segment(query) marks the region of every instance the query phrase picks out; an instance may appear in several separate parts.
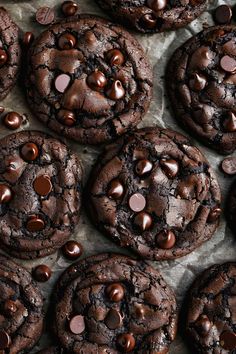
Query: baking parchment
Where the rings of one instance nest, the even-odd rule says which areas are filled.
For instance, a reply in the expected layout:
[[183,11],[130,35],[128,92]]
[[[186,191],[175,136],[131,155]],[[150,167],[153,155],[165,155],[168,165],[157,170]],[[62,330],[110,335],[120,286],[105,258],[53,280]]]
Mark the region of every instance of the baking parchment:
[[[208,11],[203,13],[201,17],[193,22],[186,28],[162,34],[144,35],[133,33],[142,45],[154,69],[154,96],[149,110],[139,127],[157,125],[174,129],[188,135],[177,125],[170,108],[164,87],[164,74],[167,62],[175,49],[195,33],[199,32],[205,24],[213,25],[212,12],[217,6],[225,2],[214,0],[209,4]],[[174,289],[180,306],[188,288],[195,276],[205,268],[213,264],[236,259],[236,239],[232,234],[227,226],[223,217],[219,228],[211,240],[205,243],[193,253],[175,261],[153,262],[153,266],[159,268],[169,285]],[[26,1],[14,0],[0,0],[0,5],[6,8],[23,31],[32,31],[36,36],[46,28],[35,23],[35,11],[41,6],[54,7],[59,18],[61,0],[31,0]],[[82,207],[82,214],[76,232],[71,238],[76,239],[83,245],[84,249],[83,257],[102,252],[111,251],[123,253],[128,253],[123,249],[119,248],[107,238],[96,230],[91,224]],[[24,95],[25,91],[22,82],[18,84],[5,100],[1,103],[8,110],[13,110],[25,115],[29,122],[20,129],[36,129],[49,132],[32,114],[29,110]],[[56,254],[34,261],[24,261],[16,260],[30,270],[37,264],[47,264],[53,269],[53,276],[47,283],[39,284],[45,298],[46,308],[49,297],[53,290],[53,286],[61,273],[71,262],[66,261],[58,251]],[[198,147],[204,152],[216,173],[220,184],[224,201],[233,178],[224,176],[219,169],[219,165],[223,158],[212,151],[191,138]],[[82,146],[72,141],[66,140],[73,150],[79,154],[83,163],[85,174],[85,183],[88,174],[101,149],[96,147]],[[91,13],[106,16],[98,7],[93,0],[78,0],[79,7],[81,13]],[[170,354],[194,354],[184,345],[184,338],[178,335],[170,350]],[[45,333],[38,344],[30,353],[33,353],[51,343],[49,334]],[[0,123],[0,137],[10,134],[10,130],[5,129]],[[236,4],[236,0],[226,1],[231,5]]]

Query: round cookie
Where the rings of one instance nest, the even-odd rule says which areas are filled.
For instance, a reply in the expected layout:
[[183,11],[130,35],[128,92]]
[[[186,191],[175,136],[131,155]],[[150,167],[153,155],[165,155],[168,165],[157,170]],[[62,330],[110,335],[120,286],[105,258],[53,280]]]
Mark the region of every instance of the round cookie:
[[166,0],[129,0],[125,1],[115,0],[95,0],[100,6],[122,24],[144,33],[150,33],[161,32],[169,30],[173,30],[185,26],[199,16],[205,9],[207,5],[207,0],[174,0],[170,2]]
[[33,111],[41,121],[45,123],[49,128],[80,143],[97,144],[111,140],[137,125],[147,110],[152,96],[152,70],[142,49],[136,40],[127,32],[120,27],[95,16],[84,15],[77,18],[65,20],[52,26],[38,37],[33,44],[29,56],[27,83],[28,101]]
[[0,345],[1,353],[10,353],[8,354],[24,353],[28,352],[36,343],[40,337],[42,332],[44,315],[43,312],[43,300],[41,295],[29,272],[25,269],[4,256],[0,255],[0,289],[1,293],[0,308],[0,318],[1,322],[0,335]]
[[215,175],[207,161],[199,150],[191,144],[187,138],[176,132],[155,127],[138,130],[121,138],[112,145],[107,146],[104,153],[99,157],[97,164],[92,171],[86,191],[86,203],[89,214],[95,225],[123,247],[130,248],[144,258],[156,260],[172,259],[183,256],[191,252],[212,236],[219,223],[221,194]]
[[18,258],[31,259],[44,256],[52,253],[62,246],[73,232],[79,218],[81,183],[81,177],[82,173],[80,163],[77,156],[71,152],[63,143],[43,133],[31,131],[26,131],[10,135],[0,140],[0,242],[0,247],[7,252]]
[[229,225],[233,233],[236,235],[236,182],[234,182],[231,187],[229,191],[227,203],[227,207],[225,210],[225,215]]
[[144,262],[139,262],[126,256],[110,254],[104,254],[88,258],[75,264],[67,269],[58,282],[55,293],[55,308],[54,325],[55,333],[60,343],[70,354],[77,353],[102,353],[117,354],[123,352],[129,352],[141,354],[152,353],[167,353],[168,349],[176,334],[177,320],[177,307],[175,297],[159,272]]
[[187,338],[189,338],[191,343],[194,348],[194,353],[207,354],[221,354],[234,353],[236,349],[236,338],[235,327],[236,309],[235,305],[236,293],[236,263],[226,263],[219,265],[215,265],[206,270],[199,276],[190,289],[187,322]]
[[50,347],[46,348],[36,353],[39,354],[62,354],[66,353],[62,348],[56,347]]
[[178,49],[173,55],[166,69],[167,85],[170,97],[176,117],[184,128],[212,148],[223,154],[228,154],[234,151],[236,147],[236,100],[235,95],[236,73],[236,26],[217,26],[206,29],[190,39]]
[[18,76],[20,66],[21,54],[21,50],[19,40],[19,29],[17,25],[13,22],[8,12],[2,7],[0,7],[0,78],[1,76],[0,85],[0,101],[4,99],[15,84]]

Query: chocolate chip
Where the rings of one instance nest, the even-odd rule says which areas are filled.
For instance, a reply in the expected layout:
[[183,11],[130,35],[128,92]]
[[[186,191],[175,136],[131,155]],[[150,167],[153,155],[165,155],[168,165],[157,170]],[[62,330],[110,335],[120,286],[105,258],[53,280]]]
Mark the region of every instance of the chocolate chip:
[[16,311],[17,311],[17,307],[15,302],[9,299],[7,300],[6,300],[3,306],[3,311],[5,315],[9,317],[13,316]]
[[118,66],[123,64],[125,60],[123,53],[119,50],[117,49],[113,49],[109,51],[108,51],[106,55],[106,57],[109,62],[111,66]]
[[122,317],[120,313],[120,312],[115,309],[110,309],[104,321],[107,327],[112,330],[116,329],[120,327],[122,323]]
[[227,350],[232,350],[236,349],[236,334],[234,332],[228,331],[224,331],[220,336],[220,343],[221,347],[222,347]]
[[35,215],[36,216],[31,216],[27,222],[26,227],[29,232],[38,232],[43,230],[45,226],[45,224],[43,220],[39,217]]
[[125,292],[123,286],[121,284],[117,283],[112,283],[114,284],[110,284],[106,289],[106,293],[109,299],[114,302],[120,302],[124,297]]
[[6,50],[0,49],[0,67],[6,64],[6,63],[8,59],[7,53],[4,51]]
[[69,325],[70,329],[73,334],[80,334],[84,332],[85,328],[85,324],[84,317],[81,315],[77,315],[73,317],[72,318],[69,323]]
[[49,280],[51,276],[52,272],[50,268],[46,265],[39,265],[33,269],[33,276],[36,281],[41,282],[45,282]]
[[71,240],[67,242],[66,242],[62,248],[63,255],[68,259],[70,260],[74,260],[78,258],[82,255],[83,249],[82,245],[76,241],[72,240]]
[[205,336],[208,334],[212,327],[212,323],[206,315],[200,315],[199,319],[197,320],[195,324],[196,328],[200,335]]
[[12,192],[10,188],[9,186],[8,188],[8,186],[4,184],[0,184],[0,204],[8,203],[12,198]]
[[135,167],[135,172],[140,176],[142,176],[149,173],[152,170],[153,166],[152,162],[148,161],[150,160],[143,159],[138,161]]
[[226,5],[221,5],[217,7],[214,14],[214,18],[217,24],[227,24],[231,22],[232,16],[232,10],[230,6]]
[[201,74],[197,73],[194,73],[192,76],[192,77],[189,82],[190,88],[191,88],[196,91],[200,91],[203,90],[206,85],[207,81],[205,76]]
[[167,0],[147,0],[147,6],[152,9],[152,10],[157,12],[163,9],[167,6]]
[[67,126],[73,126],[75,124],[76,120],[75,114],[71,111],[62,109],[62,110],[59,111],[57,116],[61,123]]
[[227,55],[226,55],[222,57],[220,61],[220,65],[223,70],[229,73],[234,73],[236,70],[236,60],[233,58]]
[[31,32],[25,32],[23,39],[23,44],[27,47],[29,47],[32,43],[34,40],[34,34]]
[[20,126],[23,120],[22,116],[16,112],[10,112],[4,117],[3,121],[4,125],[8,128],[12,130],[18,129]]
[[172,159],[161,159],[160,162],[160,164],[166,175],[170,178],[174,178],[178,173],[179,169],[179,165],[177,161]]
[[52,184],[49,176],[45,175],[40,175],[42,176],[39,176],[34,180],[33,185],[34,189],[38,195],[42,196],[46,196],[47,195],[51,192],[52,188]]
[[135,346],[135,339],[132,334],[126,333],[128,334],[124,333],[120,335],[119,335],[117,339],[117,347],[123,352],[129,352],[133,351],[133,350]]
[[144,209],[146,205],[146,201],[145,197],[142,194],[138,193],[134,193],[129,199],[129,206],[131,210],[135,212],[139,212],[143,210]]
[[117,179],[115,179],[110,182],[107,194],[110,198],[114,199],[118,199],[121,198],[124,192],[124,188],[120,181]]
[[125,90],[120,80],[115,80],[106,92],[106,94],[109,98],[113,100],[117,100],[122,99],[125,95]]
[[173,248],[176,242],[176,238],[174,233],[172,231],[168,230],[163,230],[163,231],[159,233],[156,237],[156,241],[158,246],[162,249],[169,249]]
[[31,142],[24,144],[21,149],[21,155],[25,161],[33,161],[38,157],[39,153],[39,151],[37,145]]
[[67,1],[63,2],[63,3],[61,7],[62,13],[63,13],[65,17],[74,16],[78,10],[78,5],[73,1]]
[[232,132],[236,131],[236,116],[233,112],[229,112],[226,118],[223,123],[223,125],[226,131],[228,132]]
[[60,49],[66,50],[73,49],[75,47],[76,43],[76,38],[71,34],[69,33],[65,33],[61,35],[58,41],[58,45]]
[[11,339],[8,333],[3,330],[0,330],[0,348],[1,350],[9,348],[11,343]]
[[70,82],[70,80],[71,80],[69,75],[65,74],[60,74],[60,75],[56,77],[55,82],[55,87],[58,92],[63,93],[64,93]]
[[43,25],[47,25],[51,24],[54,20],[55,14],[53,9],[49,7],[42,7],[38,9],[36,13],[36,20],[39,24]]
[[149,229],[152,225],[152,220],[151,216],[147,213],[146,212],[142,212],[136,215],[134,220],[134,224],[138,226],[140,230],[145,231]]
[[207,222],[212,223],[218,220],[220,216],[222,211],[221,208],[217,207],[214,207],[210,212],[208,216],[208,218]]
[[234,157],[229,157],[224,159],[222,162],[221,167],[224,173],[229,174],[227,175],[232,175],[236,174],[236,157],[232,156]]
[[90,88],[96,91],[99,91],[105,87],[107,83],[107,80],[104,74],[100,71],[94,71],[94,72],[90,74],[87,78],[87,83]]
[[5,110],[6,109],[2,106],[0,106],[0,114],[2,114]]
[[148,14],[143,15],[141,19],[141,23],[144,28],[149,29],[153,29],[155,28],[157,24],[157,20],[154,14],[150,13],[146,13]]

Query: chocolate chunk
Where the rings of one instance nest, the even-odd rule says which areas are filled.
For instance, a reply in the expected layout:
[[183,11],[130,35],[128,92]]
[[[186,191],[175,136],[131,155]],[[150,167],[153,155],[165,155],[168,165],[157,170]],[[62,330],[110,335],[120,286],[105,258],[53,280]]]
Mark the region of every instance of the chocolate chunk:
[[39,154],[39,150],[37,145],[35,143],[29,142],[24,144],[21,149],[21,154],[24,160],[27,161],[32,161],[36,160]]
[[61,7],[61,9],[65,17],[74,16],[78,10],[78,5],[73,1],[64,1]]
[[52,188],[52,184],[49,176],[45,175],[40,175],[35,179],[33,184],[34,188],[34,189],[38,195],[42,196],[46,196],[51,192]]
[[56,77],[55,82],[55,87],[58,92],[62,93],[66,90],[69,85],[70,81],[71,80],[69,75],[65,74],[60,74],[60,75]]
[[122,81],[117,80],[113,82],[110,88],[107,89],[106,93],[108,97],[112,100],[118,100],[122,99],[125,95],[125,90],[121,82]]
[[77,316],[72,317],[69,324],[71,332],[74,334],[80,334],[84,332],[85,330],[85,324],[84,317],[80,315],[75,315]]
[[18,129],[20,126],[23,120],[22,116],[16,112],[10,112],[4,117],[3,121],[4,125],[8,128],[12,130]]
[[119,50],[117,49],[113,49],[109,51],[108,51],[106,55],[108,61],[111,66],[119,66],[124,64],[125,60],[123,53]]
[[227,24],[231,22],[232,14],[232,12],[231,7],[225,4],[217,7],[214,14],[214,18],[217,24],[218,24],[222,25]]
[[119,180],[115,179],[110,182],[107,194],[110,198],[115,199],[119,199],[123,196],[124,190],[123,186]]
[[70,260],[75,260],[81,256],[83,251],[83,248],[81,244],[76,241],[72,240],[71,240],[64,244],[64,245],[62,248],[63,255]]
[[43,25],[47,25],[51,24],[54,20],[55,14],[53,9],[45,6],[38,9],[36,13],[36,20],[39,24]]
[[129,352],[133,351],[135,347],[135,339],[132,334],[128,333],[124,333],[124,334],[119,335],[117,339],[117,346],[121,351],[126,353]]
[[41,282],[45,282],[49,280],[51,276],[52,272],[50,268],[46,265],[39,265],[33,269],[33,276],[36,281]]
[[12,196],[12,191],[11,191],[10,187],[4,184],[0,183],[0,204],[8,203],[12,198],[13,194]]
[[121,284],[117,283],[114,283],[110,285],[106,288],[106,293],[109,299],[114,302],[119,302],[124,298],[124,294],[125,294],[124,288]]
[[70,33],[67,32],[63,34],[59,37],[58,44],[59,48],[65,50],[73,49],[75,47],[76,43],[76,38]]
[[138,193],[134,193],[129,199],[129,206],[132,211],[136,212],[140,212],[144,209],[146,205],[146,201],[145,197],[142,194]]
[[107,327],[112,330],[116,329],[120,327],[122,323],[122,317],[120,313],[120,312],[115,309],[110,309],[104,321]]
[[161,248],[164,249],[169,249],[173,248],[176,242],[176,238],[174,233],[172,231],[168,230],[164,230],[158,234],[156,238],[157,245]]
[[38,232],[43,230],[45,226],[45,224],[44,220],[39,217],[35,215],[33,216],[31,216],[27,222],[26,227],[29,232]]
[[147,213],[145,212],[141,212],[135,216],[134,223],[138,226],[140,230],[145,231],[149,229],[152,225],[152,220],[151,216]]
[[232,157],[225,158],[222,162],[221,165],[221,169],[222,167],[223,172],[229,175],[233,175],[236,174],[236,157],[232,156]]

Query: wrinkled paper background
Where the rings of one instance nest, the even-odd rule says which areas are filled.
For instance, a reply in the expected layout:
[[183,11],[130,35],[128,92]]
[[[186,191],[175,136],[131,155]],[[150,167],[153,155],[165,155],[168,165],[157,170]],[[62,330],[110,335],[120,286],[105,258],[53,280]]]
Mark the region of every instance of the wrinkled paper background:
[[[183,132],[174,119],[164,89],[164,75],[166,64],[174,50],[195,33],[199,32],[205,23],[212,25],[212,10],[224,2],[215,0],[209,6],[209,11],[204,13],[187,27],[178,31],[161,34],[147,35],[134,34],[141,43],[154,69],[154,96],[149,111],[139,126],[159,125]],[[213,264],[235,259],[236,253],[236,240],[226,225],[223,217],[221,225],[211,240],[204,244],[194,252],[189,255],[174,261],[153,262],[154,267],[158,267],[169,285],[174,289],[180,306],[188,288],[195,276],[205,268]],[[0,5],[6,8],[23,31],[31,31],[36,35],[46,28],[35,23],[35,10],[41,6],[55,6],[57,15],[60,16],[59,8],[62,0],[24,0],[0,0]],[[124,249],[121,249],[95,229],[88,220],[82,207],[82,213],[77,231],[72,237],[82,243],[84,250],[83,257],[101,252],[112,251],[127,253]],[[23,114],[27,117],[28,123],[19,129],[37,129],[43,131],[48,131],[30,112],[24,97],[24,87],[19,82],[2,104],[8,110],[13,110]],[[58,252],[53,255],[34,261],[16,261],[23,264],[30,270],[34,265],[46,263],[53,269],[53,276],[47,283],[39,284],[45,298],[46,304],[55,282],[63,270],[72,263],[63,258],[61,254]],[[222,157],[195,141],[195,145],[199,146],[205,154],[212,165],[218,177],[224,199],[234,178],[225,176],[220,172],[219,167]],[[99,148],[87,146],[81,146],[71,141],[67,140],[72,149],[79,153],[84,166],[85,174],[85,180],[100,150]],[[78,0],[81,13],[89,13],[105,15],[92,0]],[[184,344],[183,338],[178,335],[170,350],[170,354],[193,354]],[[39,343],[31,352],[31,354],[51,343],[50,336],[44,334]],[[0,124],[0,137],[12,133]],[[228,4],[236,4],[236,0],[228,0]]]

